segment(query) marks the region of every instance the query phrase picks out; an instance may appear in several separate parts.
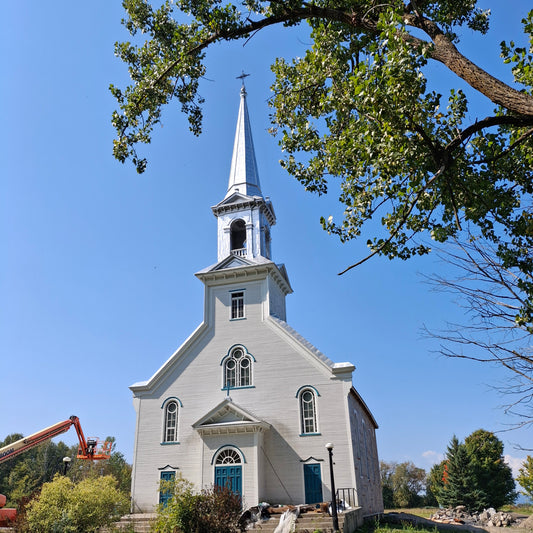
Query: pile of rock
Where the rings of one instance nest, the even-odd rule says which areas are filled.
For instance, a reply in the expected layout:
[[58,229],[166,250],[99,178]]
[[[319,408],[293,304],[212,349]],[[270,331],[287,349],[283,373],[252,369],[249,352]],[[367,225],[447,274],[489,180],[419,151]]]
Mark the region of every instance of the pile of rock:
[[442,523],[468,524],[482,526],[506,527],[512,525],[515,521],[511,514],[503,512],[497,512],[493,507],[480,512],[469,513],[465,506],[456,506],[458,507],[438,511],[431,516],[431,520]]

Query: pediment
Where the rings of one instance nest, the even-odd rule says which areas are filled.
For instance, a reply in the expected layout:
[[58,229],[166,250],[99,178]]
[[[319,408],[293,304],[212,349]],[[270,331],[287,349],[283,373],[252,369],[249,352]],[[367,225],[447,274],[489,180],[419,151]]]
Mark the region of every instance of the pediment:
[[203,435],[209,434],[252,433],[263,431],[269,428],[269,424],[257,418],[252,414],[246,410],[232,402],[231,398],[227,398],[191,426]]
[[217,204],[214,208],[218,208],[225,207],[237,204],[246,203],[253,201],[256,197],[247,195],[239,192],[234,193]]
[[214,265],[213,271],[220,270],[230,268],[236,268],[245,266],[249,266],[254,264],[253,262],[245,258],[239,256],[231,255]]

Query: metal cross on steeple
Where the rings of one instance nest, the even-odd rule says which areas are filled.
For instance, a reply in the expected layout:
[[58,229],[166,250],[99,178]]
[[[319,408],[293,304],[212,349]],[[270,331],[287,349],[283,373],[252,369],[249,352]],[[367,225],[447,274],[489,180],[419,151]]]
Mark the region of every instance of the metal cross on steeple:
[[250,74],[248,74],[244,73],[244,69],[239,77],[238,75],[236,78],[237,79],[241,79],[242,81],[242,85],[244,88],[244,78],[250,76]]

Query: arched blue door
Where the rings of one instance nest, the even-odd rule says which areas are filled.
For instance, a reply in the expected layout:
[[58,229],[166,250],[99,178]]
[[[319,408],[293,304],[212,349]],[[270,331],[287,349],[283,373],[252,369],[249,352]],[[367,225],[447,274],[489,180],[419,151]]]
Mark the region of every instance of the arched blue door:
[[226,465],[215,466],[215,485],[221,487],[226,487],[238,495],[242,495],[242,465],[236,465],[228,464]]
[[321,469],[319,464],[304,464],[304,466],[305,503],[308,504],[318,503],[323,501],[322,490]]

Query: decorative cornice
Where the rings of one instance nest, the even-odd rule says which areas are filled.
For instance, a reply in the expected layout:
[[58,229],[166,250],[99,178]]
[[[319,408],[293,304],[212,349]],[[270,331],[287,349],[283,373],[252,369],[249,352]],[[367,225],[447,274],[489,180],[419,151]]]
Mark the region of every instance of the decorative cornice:
[[261,197],[255,196],[254,197],[250,197],[245,200],[243,199],[234,203],[221,202],[221,203],[211,207],[213,214],[218,217],[222,214],[231,213],[248,209],[258,208],[265,216],[271,226],[275,225],[276,219],[273,208],[272,203]]
[[236,267],[225,268],[218,270],[213,270],[196,273],[196,277],[206,284],[223,284],[229,281],[244,280],[262,279],[270,274],[280,287],[285,295],[293,293],[293,291],[287,279],[285,278],[276,264],[272,262],[265,263],[267,264],[248,265]]

